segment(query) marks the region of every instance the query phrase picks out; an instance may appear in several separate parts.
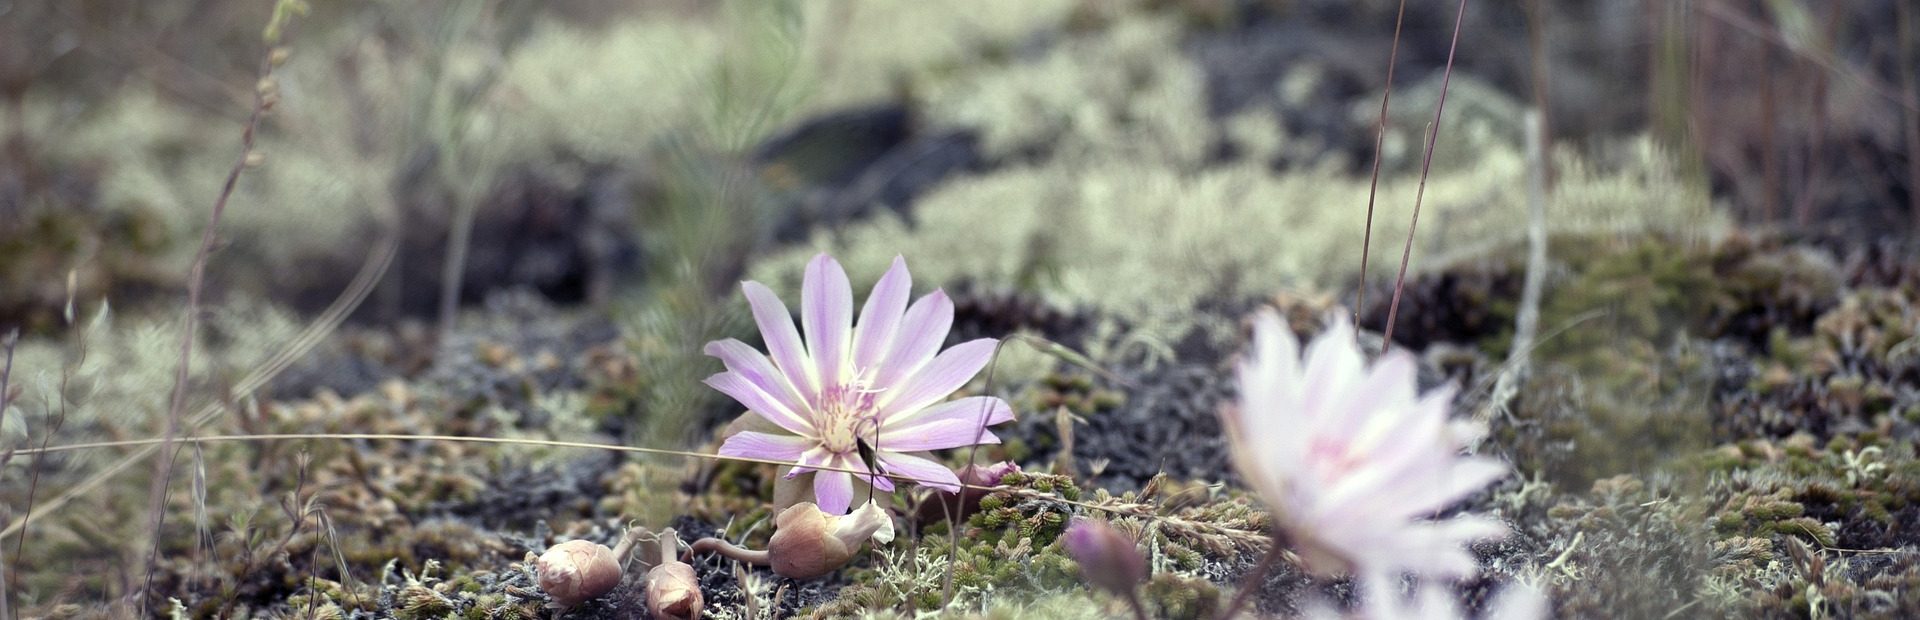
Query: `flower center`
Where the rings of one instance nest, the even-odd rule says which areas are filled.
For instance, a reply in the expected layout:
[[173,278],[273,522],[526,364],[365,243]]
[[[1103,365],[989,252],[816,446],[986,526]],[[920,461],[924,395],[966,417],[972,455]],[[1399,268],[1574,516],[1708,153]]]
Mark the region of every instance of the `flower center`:
[[865,381],[856,380],[829,387],[820,394],[818,426],[823,447],[836,454],[843,454],[855,450],[857,437],[872,436],[877,425],[875,402],[877,391],[870,389]]
[[1311,440],[1309,446],[1309,460],[1318,465],[1321,483],[1331,483],[1343,478],[1360,466],[1363,460],[1360,455],[1356,454],[1351,443],[1346,441],[1321,437]]

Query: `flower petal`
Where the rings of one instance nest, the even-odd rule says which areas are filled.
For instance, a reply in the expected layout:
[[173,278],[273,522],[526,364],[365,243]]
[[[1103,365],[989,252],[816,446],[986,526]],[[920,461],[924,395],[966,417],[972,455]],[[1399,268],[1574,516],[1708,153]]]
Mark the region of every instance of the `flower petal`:
[[1297,415],[1314,425],[1351,423],[1355,418],[1365,418],[1364,414],[1357,415],[1329,407],[1335,400],[1351,392],[1355,384],[1364,377],[1365,361],[1355,339],[1354,331],[1343,314],[1336,314],[1331,325],[1307,346],[1304,380],[1298,404],[1301,408]]
[[940,401],[970,381],[990,360],[997,343],[996,339],[982,338],[957,345],[943,352],[910,378],[881,393],[877,403],[880,419],[885,420],[897,413],[916,411]]
[[770,356],[805,401],[812,402],[818,397],[819,385],[815,370],[785,305],[769,288],[757,282],[748,281],[742,284],[743,291],[749,301],[755,321],[766,343]]
[[820,467],[827,467],[834,459],[834,454],[826,450],[824,446],[817,445],[807,450],[796,459],[796,465],[785,474],[784,478],[791,479],[805,473],[813,471]]
[[946,337],[953,321],[954,306],[943,290],[935,290],[912,304],[907,310],[872,387],[884,390],[891,390],[932,360]]
[[742,376],[789,410],[804,414],[812,410],[785,374],[780,372],[767,357],[740,340],[730,338],[707,343],[704,349],[705,354],[720,359],[729,370]]
[[907,433],[924,424],[947,420],[963,421],[978,426],[991,426],[1014,419],[1014,414],[1007,402],[997,397],[973,396],[940,403],[914,411],[903,411],[884,420],[880,431],[885,434]]
[[831,515],[841,515],[847,513],[852,501],[852,476],[845,472],[820,470],[815,473],[814,486],[816,505],[824,512]]
[[[874,475],[864,462],[856,458],[841,459],[848,468],[862,473],[854,475],[856,482],[866,482],[882,492],[892,492],[895,488],[895,484],[891,479],[884,476]],[[884,473],[884,468],[880,468]]]
[[943,449],[982,444],[997,444],[1001,442],[996,435],[982,427],[975,420],[955,419],[945,419],[928,422],[918,422],[913,426],[900,432],[882,432],[878,438],[876,449],[904,451],[910,452]]
[[918,484],[954,493],[960,490],[960,482],[955,472],[943,465],[929,459],[888,451],[876,451],[876,457],[888,473],[909,479]]
[[839,263],[825,253],[820,253],[810,262],[806,270],[802,293],[802,314],[803,330],[808,350],[813,359],[823,389],[839,385],[845,378],[844,373],[849,337],[852,325],[852,295],[848,278]]
[[883,362],[903,317],[910,296],[911,279],[903,257],[896,256],[891,267],[874,286],[861,311],[853,337],[853,362],[856,370],[863,371],[875,367]]
[[792,435],[781,435],[749,431],[744,431],[727,438],[717,452],[723,456],[782,461],[795,461],[805,452],[819,445],[818,440]]
[[743,406],[785,429],[799,435],[811,436],[815,434],[810,418],[803,414],[788,409],[759,386],[739,373],[730,371],[715,374],[706,379],[705,384],[732,397]]

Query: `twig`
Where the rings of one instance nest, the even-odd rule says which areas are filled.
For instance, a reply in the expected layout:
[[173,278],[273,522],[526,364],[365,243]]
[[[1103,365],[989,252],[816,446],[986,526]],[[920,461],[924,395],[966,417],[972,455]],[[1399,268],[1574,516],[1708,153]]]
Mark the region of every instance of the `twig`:
[[1443,76],[1442,88],[1436,104],[1433,120],[1429,126],[1420,179],[1418,186],[1407,239],[1403,249],[1403,255],[1396,280],[1383,337],[1383,349],[1392,346],[1392,336],[1404,287],[1404,279],[1410,258],[1425,189],[1427,182],[1452,71],[1467,0],[1459,0],[1456,19]]
[[1364,303],[1373,216],[1382,161],[1382,153],[1387,117],[1397,61],[1397,53],[1400,40],[1406,2],[1401,0],[1396,17],[1394,32],[1389,56],[1385,87],[1376,126],[1376,136],[1363,242],[1363,250],[1360,268],[1360,280],[1354,310],[1353,323],[1358,326]]
[[[205,269],[216,241],[220,222],[241,174],[260,160],[254,147],[262,118],[279,98],[271,77],[280,51],[275,40],[268,40],[269,53],[260,60],[259,79],[254,90],[253,106],[243,132],[241,152],[231,167],[215,201],[188,276],[188,291],[178,355],[164,433],[154,461],[154,477],[150,485],[148,508],[149,536],[152,544],[145,564],[146,578],[140,593],[141,615],[146,615],[154,570],[159,554],[167,491],[170,485],[174,453],[169,450],[180,431],[185,410],[191,359],[204,283]],[[281,8],[276,7],[276,20],[283,18]],[[269,23],[269,32],[283,24]]]

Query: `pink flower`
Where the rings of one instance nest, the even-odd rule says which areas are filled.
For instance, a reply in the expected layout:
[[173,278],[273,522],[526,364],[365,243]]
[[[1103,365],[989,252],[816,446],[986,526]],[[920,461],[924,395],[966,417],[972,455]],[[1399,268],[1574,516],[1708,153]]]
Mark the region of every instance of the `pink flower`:
[[1330,328],[1307,347],[1303,366],[1297,340],[1275,312],[1266,309],[1255,320],[1251,354],[1238,364],[1239,405],[1221,412],[1239,470],[1275,513],[1279,524],[1310,569],[1324,575],[1351,573],[1376,582],[1405,571],[1432,578],[1462,578],[1474,573],[1477,565],[1464,547],[1470,541],[1501,536],[1505,529],[1497,520],[1471,515],[1434,522],[1429,517],[1508,473],[1498,460],[1460,455],[1461,448],[1479,436],[1477,427],[1448,421],[1452,387],[1417,395],[1415,360],[1403,351],[1389,351],[1369,368],[1344,317],[1335,317]]
[[[955,493],[961,487],[955,472],[926,456],[926,451],[1000,442],[986,427],[1013,419],[1011,407],[1001,398],[979,396],[947,401],[948,396],[966,384],[988,363],[997,341],[980,338],[940,351],[953,319],[954,305],[939,289],[907,306],[911,281],[903,259],[899,258],[875,285],[855,326],[848,276],[834,259],[821,253],[807,265],[801,296],[804,342],[782,302],[766,286],[748,280],[742,286],[768,350],[767,355],[736,339],[709,342],[704,352],[723,361],[728,370],[708,377],[706,384],[726,394],[777,428],[742,431],[728,438],[718,451],[721,455],[795,462],[787,478],[814,471],[813,487],[817,505],[830,514],[845,514],[851,504],[854,476],[820,467],[868,471],[857,445],[863,441],[871,448],[880,473],[902,476],[921,484]],[[866,472],[860,478],[882,491],[894,490],[893,480]]]

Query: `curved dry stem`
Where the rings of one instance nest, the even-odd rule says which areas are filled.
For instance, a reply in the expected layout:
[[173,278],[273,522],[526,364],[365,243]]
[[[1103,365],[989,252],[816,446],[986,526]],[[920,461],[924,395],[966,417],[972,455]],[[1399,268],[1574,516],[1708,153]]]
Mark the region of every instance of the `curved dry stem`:
[[764,566],[770,563],[769,552],[765,550],[754,550],[742,548],[722,539],[708,537],[700,539],[693,543],[684,558],[690,560],[693,556],[705,553],[715,553],[730,559],[749,564]]

